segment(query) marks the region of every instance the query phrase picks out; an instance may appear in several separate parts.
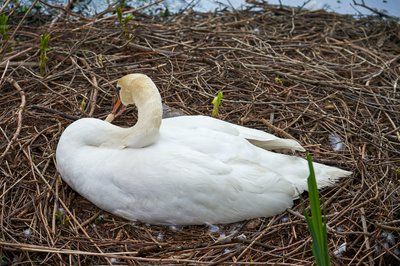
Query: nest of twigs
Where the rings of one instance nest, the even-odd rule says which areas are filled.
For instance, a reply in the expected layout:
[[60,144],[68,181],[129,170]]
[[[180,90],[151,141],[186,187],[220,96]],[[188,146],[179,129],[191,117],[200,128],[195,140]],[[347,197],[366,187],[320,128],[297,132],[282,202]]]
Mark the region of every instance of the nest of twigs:
[[[355,172],[350,178],[342,179],[336,186],[320,191],[328,218],[328,237],[330,254],[335,265],[393,265],[399,260],[400,202],[400,96],[398,85],[400,73],[400,27],[396,23],[369,18],[360,20],[322,11],[310,12],[276,8],[262,4],[257,11],[238,11],[201,14],[188,12],[165,18],[154,18],[138,15],[128,23],[128,35],[116,21],[115,16],[87,20],[72,16],[39,26],[29,26],[29,22],[11,18],[10,33],[14,32],[7,44],[2,43],[1,78],[0,141],[0,250],[2,263],[61,265],[66,264],[83,265],[106,264],[175,264],[308,265],[313,263],[311,242],[299,199],[292,209],[280,215],[211,228],[204,226],[189,226],[174,228],[131,222],[102,211],[69,188],[62,180],[55,167],[55,152],[58,140],[65,127],[78,118],[90,116],[104,119],[111,109],[115,80],[127,73],[141,72],[151,76],[158,86],[167,105],[189,115],[201,114],[210,115],[212,108],[211,101],[218,91],[224,91],[220,119],[296,139],[313,154],[315,161],[340,167]],[[39,39],[44,32],[49,32],[51,36],[45,76],[39,75]],[[134,108],[115,122],[120,125],[133,125],[136,113]]]

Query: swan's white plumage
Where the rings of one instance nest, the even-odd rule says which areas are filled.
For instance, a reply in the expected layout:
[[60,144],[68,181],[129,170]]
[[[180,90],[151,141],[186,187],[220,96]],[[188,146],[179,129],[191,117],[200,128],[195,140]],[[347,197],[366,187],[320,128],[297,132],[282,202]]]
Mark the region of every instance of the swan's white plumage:
[[[158,123],[158,112],[151,111],[161,107],[154,102],[145,98],[137,100],[140,90],[154,85],[150,98],[155,86],[147,76],[136,74],[122,78],[119,83],[122,87],[121,100],[129,98],[123,96],[131,89],[133,94],[132,100],[138,106],[139,118],[136,128],[121,128],[104,121],[92,118],[80,119],[70,125],[61,136],[56,153],[58,169],[63,179],[75,190],[102,209],[131,220],[137,220],[154,224],[181,224],[228,223],[257,217],[270,216],[281,212],[292,205],[293,198],[306,189],[306,181],[308,174],[307,162],[301,158],[272,152],[264,149],[281,149],[304,150],[297,142],[278,138],[264,132],[235,125],[209,117],[201,116],[185,116],[163,119],[159,132],[152,127]],[[314,164],[320,188],[330,184],[340,177],[349,175],[350,172],[320,164]],[[248,141],[253,141],[262,148],[253,145]]]

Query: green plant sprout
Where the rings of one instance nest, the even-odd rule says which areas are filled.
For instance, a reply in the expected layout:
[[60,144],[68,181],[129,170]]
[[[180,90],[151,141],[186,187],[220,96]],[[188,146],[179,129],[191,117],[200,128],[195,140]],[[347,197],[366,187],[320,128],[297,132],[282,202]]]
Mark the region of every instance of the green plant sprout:
[[275,83],[281,86],[283,85],[283,83],[282,79],[278,76],[276,76],[275,79]]
[[80,104],[80,109],[83,113],[85,110],[86,106],[86,102],[85,98],[83,98]]
[[117,6],[116,8],[117,18],[120,25],[122,24],[122,6]]
[[105,220],[104,215],[99,215],[97,218],[96,216],[96,220],[95,218],[94,224],[100,224],[104,223]]
[[170,12],[168,7],[165,7],[165,9],[160,11],[160,16],[162,17],[166,17],[170,16]]
[[101,67],[104,67],[104,56],[102,54],[99,54],[98,56],[97,54],[96,61]]
[[395,171],[396,176],[400,178],[400,168],[396,168]]
[[69,217],[65,214],[65,212],[63,208],[59,208],[55,213],[55,220],[57,225],[61,225],[66,226],[68,225],[70,221]]
[[1,35],[4,42],[8,40],[9,39],[8,30],[8,22],[9,16],[3,14],[1,15],[0,16],[0,35]]
[[9,265],[10,261],[7,256],[6,256],[2,253],[0,253],[0,265]]
[[122,9],[123,9],[122,6],[117,6],[116,9],[118,21],[123,31],[125,38],[129,39],[128,28],[128,22],[134,18],[133,15],[130,14],[124,17],[123,18]]
[[48,59],[47,54],[50,39],[50,35],[49,33],[45,33],[41,36],[40,41],[40,62],[39,66],[40,70],[40,75],[44,76],[46,69],[46,63]]
[[212,114],[211,114],[214,118],[218,117],[219,113],[219,108],[221,104],[223,96],[223,92],[221,91],[219,91],[217,95],[217,97],[216,95],[212,101],[213,107]]
[[312,239],[312,252],[317,265],[320,266],[330,266],[330,258],[328,250],[327,233],[327,224],[326,215],[324,209],[324,218],[322,219],[318,189],[314,170],[311,155],[307,153],[307,158],[310,174],[307,181],[308,185],[309,198],[311,210],[311,218],[308,214],[303,204],[304,215],[306,219],[309,231],[310,231]]

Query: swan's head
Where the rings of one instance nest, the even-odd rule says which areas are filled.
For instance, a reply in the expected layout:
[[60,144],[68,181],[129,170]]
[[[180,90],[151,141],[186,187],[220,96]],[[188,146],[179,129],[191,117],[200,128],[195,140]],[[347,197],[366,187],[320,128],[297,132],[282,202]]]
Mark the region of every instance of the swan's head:
[[129,74],[124,76],[118,80],[116,87],[118,96],[122,104],[126,106],[132,104],[136,104],[140,103],[140,100],[145,100],[150,98],[153,93],[154,95],[154,89],[157,90],[153,81],[146,75],[137,73],[135,74]]
[[143,74],[136,73],[126,75],[119,79],[116,86],[118,99],[114,107],[110,118],[107,118],[106,121],[112,121],[116,117],[122,113],[127,105],[134,104],[138,107],[138,111],[143,106],[147,105],[150,103],[161,103],[161,97],[156,86],[152,80],[148,76]]

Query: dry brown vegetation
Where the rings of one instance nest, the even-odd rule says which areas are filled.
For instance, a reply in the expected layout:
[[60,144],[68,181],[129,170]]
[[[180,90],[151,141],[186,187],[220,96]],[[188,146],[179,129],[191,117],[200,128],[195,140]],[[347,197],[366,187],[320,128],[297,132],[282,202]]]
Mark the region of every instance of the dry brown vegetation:
[[[102,211],[70,189],[61,179],[55,168],[55,152],[58,140],[65,127],[78,118],[91,116],[103,119],[110,112],[116,79],[127,73],[141,72],[151,76],[159,88],[166,104],[189,115],[211,113],[211,100],[220,89],[225,93],[219,116],[224,120],[299,140],[314,156],[314,160],[353,171],[352,177],[341,181],[337,186],[321,191],[321,198],[327,211],[329,247],[334,265],[394,265],[399,258],[400,204],[400,93],[398,84],[400,73],[400,26],[393,22],[368,19],[355,20],[350,17],[320,11],[310,12],[276,8],[264,5],[261,11],[242,11],[202,14],[188,12],[167,18],[153,18],[136,14],[136,18],[129,22],[130,38],[126,39],[115,17],[93,20],[74,17],[61,18],[54,24],[33,25],[16,17],[10,19],[12,36],[6,49],[3,41],[0,65],[0,189],[0,252],[4,263],[59,265],[63,264],[86,265],[115,263],[125,265],[171,264],[184,263],[190,265],[248,264],[307,265],[312,264],[311,241],[301,209],[300,201],[296,201],[294,207],[283,214],[219,227],[220,231],[212,233],[207,226],[188,226],[176,229],[130,222]],[[39,76],[39,38],[45,32],[51,33],[46,76]],[[333,151],[328,138],[335,133],[344,143],[343,150]],[[133,109],[115,122],[121,125],[133,125],[135,113]],[[347,250],[337,256],[333,253],[345,242]]]

